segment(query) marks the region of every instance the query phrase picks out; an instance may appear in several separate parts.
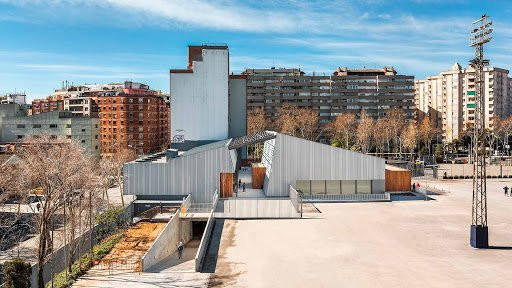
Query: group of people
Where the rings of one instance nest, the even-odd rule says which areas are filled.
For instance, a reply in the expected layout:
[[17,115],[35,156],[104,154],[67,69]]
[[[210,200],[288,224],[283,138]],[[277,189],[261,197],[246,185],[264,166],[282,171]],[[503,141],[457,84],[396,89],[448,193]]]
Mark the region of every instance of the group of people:
[[245,192],[246,190],[246,186],[245,182],[242,182],[240,178],[238,181],[238,184],[239,190],[241,186],[242,188],[242,192]]
[[[512,198],[512,187],[510,188],[506,186],[503,187],[503,188],[505,196],[510,196],[511,196]],[[509,189],[510,191],[510,195],[509,194]]]

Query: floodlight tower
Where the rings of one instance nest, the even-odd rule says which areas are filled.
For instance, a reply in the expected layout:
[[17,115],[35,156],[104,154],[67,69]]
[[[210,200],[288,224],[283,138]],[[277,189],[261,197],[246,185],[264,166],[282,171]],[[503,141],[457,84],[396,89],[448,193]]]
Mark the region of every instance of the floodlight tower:
[[470,239],[471,246],[475,248],[488,248],[487,206],[486,189],[486,161],[485,126],[485,106],[484,96],[485,90],[484,67],[489,65],[489,60],[485,60],[483,56],[483,46],[491,40],[492,28],[492,21],[490,21],[488,16],[484,14],[481,18],[472,23],[472,29],[470,35],[470,46],[475,47],[475,58],[470,61],[470,65],[475,71],[475,102],[476,106],[473,139],[473,165],[474,169],[473,178],[472,220]]

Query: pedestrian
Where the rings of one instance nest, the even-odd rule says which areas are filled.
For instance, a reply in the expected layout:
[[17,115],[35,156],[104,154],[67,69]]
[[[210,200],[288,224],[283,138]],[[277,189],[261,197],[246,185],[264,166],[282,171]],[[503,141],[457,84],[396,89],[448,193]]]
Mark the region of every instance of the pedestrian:
[[245,182],[243,183],[242,184],[243,191],[244,193],[246,189],[246,185]]
[[241,185],[241,179],[239,179],[238,182],[238,189],[240,189]]
[[40,203],[37,203],[36,208],[37,208],[37,212],[41,211],[40,210]]
[[181,240],[178,245],[178,253],[179,259],[182,259],[183,250],[184,250],[183,242]]
[[[505,196],[508,196],[508,192],[509,188],[506,186],[502,189],[504,189]],[[511,190],[511,194],[512,196],[512,192]]]
[[415,192],[416,190],[416,183],[413,183],[412,186],[412,192]]

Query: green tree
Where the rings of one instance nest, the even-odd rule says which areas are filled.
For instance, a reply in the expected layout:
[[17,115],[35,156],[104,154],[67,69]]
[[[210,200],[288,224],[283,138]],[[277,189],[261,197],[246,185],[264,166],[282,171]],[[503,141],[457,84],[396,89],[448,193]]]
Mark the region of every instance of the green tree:
[[31,265],[20,258],[14,258],[13,260],[5,262],[3,268],[4,282],[5,288],[27,288],[31,287]]
[[435,147],[435,156],[437,163],[441,163],[443,160],[443,145],[441,144],[437,144]]

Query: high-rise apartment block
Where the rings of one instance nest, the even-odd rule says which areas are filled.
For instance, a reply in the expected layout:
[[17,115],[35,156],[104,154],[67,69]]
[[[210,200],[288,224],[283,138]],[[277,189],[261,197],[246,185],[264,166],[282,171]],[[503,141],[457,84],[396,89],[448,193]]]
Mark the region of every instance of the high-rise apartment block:
[[[444,141],[450,142],[461,137],[462,133],[468,129],[474,124],[476,104],[475,103],[475,74],[474,69],[468,68],[464,69],[457,63],[452,66],[450,70],[441,72],[438,76],[431,76],[424,80],[415,81],[415,102],[419,121],[429,117],[436,127],[442,129]],[[492,67],[488,67],[484,69],[485,77],[485,94],[483,95],[485,103],[485,127],[492,130],[494,126],[496,118],[505,118],[511,115],[512,102],[512,82],[508,76],[508,70]]]
[[285,104],[314,109],[319,113],[321,123],[328,123],[341,113],[351,112],[359,116],[362,109],[366,110],[367,114],[375,118],[384,117],[389,109],[397,108],[402,110],[410,120],[414,118],[414,76],[398,75],[394,68],[385,67],[381,69],[355,69],[339,68],[331,75],[307,75],[299,69],[247,69],[242,73],[247,76],[247,106],[248,112],[253,111],[258,108],[263,108],[267,117],[276,117],[277,109]]
[[26,104],[26,94],[24,93],[9,93],[2,96],[0,96],[0,104],[18,104],[22,105]]

